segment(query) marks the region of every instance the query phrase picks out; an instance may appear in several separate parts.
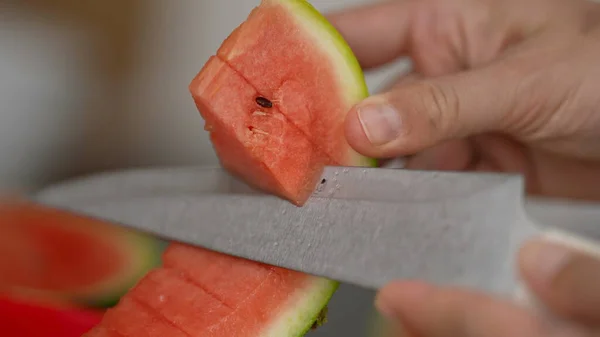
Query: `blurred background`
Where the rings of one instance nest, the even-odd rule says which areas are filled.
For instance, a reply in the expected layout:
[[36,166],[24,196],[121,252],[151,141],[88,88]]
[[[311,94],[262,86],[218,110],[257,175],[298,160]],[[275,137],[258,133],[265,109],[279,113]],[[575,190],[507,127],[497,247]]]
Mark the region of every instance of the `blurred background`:
[[[189,82],[224,39],[247,15],[260,0],[108,0],[96,1],[74,0],[0,0],[0,191],[32,192],[50,183],[83,174],[129,167],[200,164],[217,164],[201,119],[187,89]],[[344,285],[335,297],[330,310],[330,323],[310,336],[364,336],[372,313],[372,293]],[[407,64],[400,62],[366,76],[372,93]],[[369,0],[312,0],[313,4],[323,12],[363,3]]]

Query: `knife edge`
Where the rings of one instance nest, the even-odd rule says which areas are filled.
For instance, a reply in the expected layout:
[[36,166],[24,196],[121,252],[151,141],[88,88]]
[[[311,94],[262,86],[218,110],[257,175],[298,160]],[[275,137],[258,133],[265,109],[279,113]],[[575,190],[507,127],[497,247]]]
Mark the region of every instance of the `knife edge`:
[[[506,184],[523,185],[522,178],[517,175],[503,174],[418,171],[378,168],[334,167],[326,167],[311,198],[336,198],[411,202],[430,201],[469,196]],[[132,196],[196,193],[200,194],[211,193],[265,195],[265,193],[246,184],[220,167],[179,167],[181,168],[137,169],[104,173],[75,179],[46,188],[33,197],[41,202],[61,199],[78,200],[95,200],[99,198],[108,199],[118,197]]]

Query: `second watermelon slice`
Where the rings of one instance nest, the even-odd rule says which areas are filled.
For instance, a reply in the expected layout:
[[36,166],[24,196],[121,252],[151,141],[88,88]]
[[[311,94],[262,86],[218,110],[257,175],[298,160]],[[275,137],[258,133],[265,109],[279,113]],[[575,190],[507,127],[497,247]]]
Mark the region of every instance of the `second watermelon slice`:
[[163,255],[164,266],[151,271],[127,294],[115,308],[108,310],[101,323],[84,336],[91,337],[140,337],[145,336],[168,337],[191,336],[199,337],[220,336],[251,337],[264,336],[291,337],[302,336],[315,325],[322,323],[322,313],[337,287],[337,283],[329,280],[221,254],[206,250],[181,244],[172,244]]
[[121,296],[150,270],[161,263],[160,258],[165,243],[148,235],[80,216],[23,201],[0,201],[0,296],[17,300],[31,301],[51,306],[73,305],[104,308],[115,305]]

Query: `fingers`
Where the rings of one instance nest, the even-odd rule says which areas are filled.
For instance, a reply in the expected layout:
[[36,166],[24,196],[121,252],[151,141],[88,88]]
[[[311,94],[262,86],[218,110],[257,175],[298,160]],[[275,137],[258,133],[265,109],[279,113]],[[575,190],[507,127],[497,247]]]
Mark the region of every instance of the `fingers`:
[[451,140],[429,148],[411,157],[408,161],[406,167],[410,169],[430,170],[487,171],[493,171],[519,173],[523,174],[529,182],[533,177],[533,173],[528,169],[530,165],[523,146],[507,138],[497,135],[487,134],[466,139]]
[[350,46],[363,68],[367,69],[379,66],[390,62],[404,54],[407,50],[410,21],[415,1],[398,0],[370,4],[328,15],[328,19],[342,35]]
[[[395,0],[393,1],[381,1],[329,14],[327,18],[341,34],[350,46],[363,68],[369,69],[381,66],[403,56],[410,56],[415,63],[415,67],[429,74],[439,75],[452,70],[459,70],[467,66],[473,66],[487,63],[492,59],[505,47],[506,41],[513,41],[512,35],[522,36],[528,31],[525,27],[536,21],[530,13],[523,19],[521,1],[500,2],[502,6],[490,1]],[[511,20],[498,19],[498,13],[502,13]]]
[[346,121],[346,134],[348,141],[353,148],[364,155],[380,158],[385,158],[410,155],[448,140],[463,138],[479,133],[498,130],[509,124],[517,98],[515,88],[519,81],[514,74],[506,70],[504,64],[498,64],[486,68],[440,77],[421,80],[400,85],[382,94],[369,97],[349,112]]
[[533,294],[553,311],[564,317],[570,318],[581,322],[600,326],[600,259],[590,255],[570,249],[563,245],[546,241],[536,240],[524,245],[520,255],[520,266],[523,276],[528,283]]
[[422,152],[408,159],[405,166],[407,169],[428,170],[451,171],[460,171],[467,170],[474,159],[475,154],[473,148],[468,140],[462,139],[460,140],[449,141],[433,147]]
[[496,300],[478,293],[454,289],[445,290],[418,283],[393,283],[381,290],[376,300],[376,306],[390,321],[399,323],[410,337],[507,337],[579,337],[587,336],[582,332],[571,327],[562,327],[561,330],[551,329],[525,310],[507,302]]
[[396,78],[392,81],[386,84],[380,91],[380,92],[384,92],[389,91],[403,85],[411,84],[424,79],[425,78],[423,75],[413,71],[401,75]]

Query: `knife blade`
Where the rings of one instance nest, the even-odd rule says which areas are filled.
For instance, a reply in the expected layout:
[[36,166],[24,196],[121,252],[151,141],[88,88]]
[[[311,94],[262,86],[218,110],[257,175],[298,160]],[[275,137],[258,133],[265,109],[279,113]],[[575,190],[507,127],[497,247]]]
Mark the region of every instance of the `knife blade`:
[[[100,174],[49,187],[32,198],[39,203],[130,227],[168,239],[204,247],[212,250],[369,288],[375,289],[394,279],[418,279],[444,285],[464,286],[490,292],[507,294],[513,292],[518,282],[514,273],[514,258],[520,243],[533,235],[543,233],[547,228],[529,220],[524,208],[523,182],[521,176],[506,174],[438,172],[372,168],[327,167],[313,195],[303,207],[298,207],[284,200],[252,188],[219,167],[186,167],[176,168],[130,170]],[[598,227],[591,221],[577,227],[570,223],[562,229],[574,234],[598,237]]]

